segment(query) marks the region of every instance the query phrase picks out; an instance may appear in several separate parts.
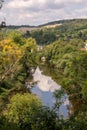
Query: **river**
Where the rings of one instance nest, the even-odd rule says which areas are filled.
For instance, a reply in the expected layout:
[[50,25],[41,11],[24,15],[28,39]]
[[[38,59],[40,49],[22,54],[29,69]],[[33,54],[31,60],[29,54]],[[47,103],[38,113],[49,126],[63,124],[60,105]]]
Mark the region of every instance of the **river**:
[[[40,98],[44,106],[47,106],[51,108],[53,107],[56,101],[56,100],[53,95],[53,92],[57,90],[61,90],[61,86],[54,81],[51,77],[52,76],[47,76],[42,73],[43,71],[39,69],[41,68],[37,67],[35,71],[32,75],[33,76],[33,80],[28,86],[26,86],[30,88],[30,84],[32,84],[34,82],[33,88],[32,86],[31,88],[31,92],[36,95]],[[61,102],[62,102],[60,106],[59,111],[60,115],[61,115],[66,118],[69,116],[69,108],[71,105],[71,103],[70,103],[68,95],[65,93],[64,94],[61,98]]]

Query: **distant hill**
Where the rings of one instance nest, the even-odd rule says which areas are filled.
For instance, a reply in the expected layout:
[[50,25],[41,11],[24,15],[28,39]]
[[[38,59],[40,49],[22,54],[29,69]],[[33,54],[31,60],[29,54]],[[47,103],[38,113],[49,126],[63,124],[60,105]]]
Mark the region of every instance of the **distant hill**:
[[61,20],[49,22],[45,24],[39,25],[38,27],[46,26],[50,25],[61,24],[74,22],[87,22],[87,19],[68,19],[64,20]]
[[36,26],[24,25],[8,25],[10,26],[6,26],[10,29],[14,29],[25,28],[34,28]]
[[55,41],[61,39],[59,40],[69,41],[67,40],[78,39],[83,40],[83,42],[86,42],[87,38],[87,19],[73,19],[69,20],[64,20],[56,21],[44,24],[37,27],[39,29],[35,30],[34,30],[30,32],[31,36],[31,37],[35,38],[38,44],[49,44],[54,42]]
[[78,27],[82,27],[82,29],[84,25],[84,29],[87,25],[87,19],[71,19],[69,20],[62,20],[54,21],[40,25],[36,26],[24,25],[15,26],[17,25],[10,25],[6,27],[9,29],[15,30],[14,29],[25,32],[28,31],[32,31],[30,30],[45,28],[43,27],[50,28],[55,28],[55,27],[63,25],[64,26],[71,26],[71,27],[75,25],[76,28],[76,25],[78,29]]

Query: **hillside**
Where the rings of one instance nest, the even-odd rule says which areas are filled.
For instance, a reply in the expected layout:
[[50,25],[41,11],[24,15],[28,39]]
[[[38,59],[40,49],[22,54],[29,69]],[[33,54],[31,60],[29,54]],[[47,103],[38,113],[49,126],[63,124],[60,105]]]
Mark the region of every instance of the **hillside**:
[[7,30],[13,31],[12,30],[18,31],[25,34],[23,35],[26,37],[30,37],[30,36],[36,39],[37,43],[37,44],[41,44],[41,45],[45,44],[49,44],[56,40],[61,39],[61,38],[64,39],[68,39],[68,40],[70,39],[79,38],[83,40],[85,42],[87,39],[87,19],[74,19],[70,20],[63,20],[51,22],[41,25],[37,26],[22,25],[20,26],[12,26],[14,25],[7,26]]
[[58,26],[64,24],[77,24],[75,23],[80,24],[81,27],[81,24],[87,24],[87,19],[72,19],[70,20],[62,20],[54,21],[40,25],[36,26],[26,25],[16,25],[18,26],[14,25],[12,25],[6,26],[10,29],[14,29],[25,28],[31,28],[34,29],[32,28],[37,28],[49,26],[50,27],[51,26],[55,26],[53,25]]
[[[72,20],[64,20],[56,21],[44,24],[45,25],[35,26],[24,25],[20,26],[8,26],[4,29],[1,29],[0,46],[0,112],[1,110],[0,117],[0,130],[60,130],[83,130],[87,130],[87,47],[86,49],[87,41],[87,19],[74,19]],[[40,85],[44,87],[42,88],[47,88],[49,83],[54,88],[54,84],[45,78],[44,79],[44,75],[52,77],[53,80],[61,86],[61,90],[54,91],[53,95],[56,100],[52,108],[46,106],[44,107],[39,99],[38,99],[40,94],[42,96],[41,90],[38,95],[32,94],[31,90],[34,86],[34,85],[38,87],[37,83],[39,83],[40,77],[42,80]],[[61,112],[59,110],[61,106],[59,106],[63,103],[62,98],[64,98],[65,92],[68,97],[71,105],[66,105],[69,114],[68,118],[63,118],[62,113],[65,109]],[[34,71],[36,70],[37,66],[41,69],[40,76],[36,73],[37,80],[35,82],[33,79]],[[50,101],[46,94],[45,99]],[[41,77],[41,71],[42,73],[43,80]],[[47,82],[47,85],[44,83]]]
[[[83,40],[84,43],[87,39],[87,19],[74,19],[72,20],[65,20],[57,21],[49,23],[39,26],[36,29],[32,28],[34,29],[30,31],[31,37],[35,38],[37,42],[37,44],[42,44],[40,45],[46,44],[44,45],[49,44],[55,41],[56,40],[62,39],[64,40],[77,39],[75,38],[79,39],[78,38],[82,40]],[[25,35],[27,34],[26,32]]]

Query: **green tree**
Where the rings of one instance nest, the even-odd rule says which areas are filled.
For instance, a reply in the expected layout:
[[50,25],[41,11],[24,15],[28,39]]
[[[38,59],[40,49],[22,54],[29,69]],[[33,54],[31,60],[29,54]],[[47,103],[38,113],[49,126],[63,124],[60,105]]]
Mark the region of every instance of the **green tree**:
[[38,114],[37,112],[36,117],[34,121],[35,121],[35,123],[34,130],[56,130],[56,116],[57,118],[55,111],[50,109],[49,107],[41,107],[43,108],[39,109]]
[[16,31],[14,31],[10,33],[8,37],[12,39],[12,41],[19,45],[24,45],[26,42],[25,38],[23,38],[23,36],[20,32]]
[[24,54],[21,60],[21,63],[23,67],[23,69],[26,74],[25,73],[27,79],[28,76],[29,77],[30,72],[32,67],[36,66],[36,59],[35,59],[37,52],[37,45],[35,39],[31,38],[29,38],[28,40],[27,38],[26,44],[23,46]]
[[21,129],[24,128],[22,129],[27,129],[26,127],[28,127],[28,129],[31,129],[33,128],[33,123],[34,117],[38,110],[39,109],[40,109],[42,105],[39,99],[35,96],[31,94],[27,93],[23,94],[17,94],[13,96],[10,100],[9,104],[7,104],[7,109],[3,112],[6,119],[11,123],[17,124]]

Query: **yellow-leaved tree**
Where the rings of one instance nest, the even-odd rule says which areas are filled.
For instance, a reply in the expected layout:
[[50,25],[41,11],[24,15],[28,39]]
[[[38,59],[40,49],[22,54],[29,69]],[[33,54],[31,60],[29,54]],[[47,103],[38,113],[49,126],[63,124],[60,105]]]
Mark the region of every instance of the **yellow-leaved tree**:
[[6,77],[15,71],[16,67],[16,66],[18,63],[23,54],[22,51],[21,47],[15,43],[10,39],[7,39],[0,41],[0,85]]

